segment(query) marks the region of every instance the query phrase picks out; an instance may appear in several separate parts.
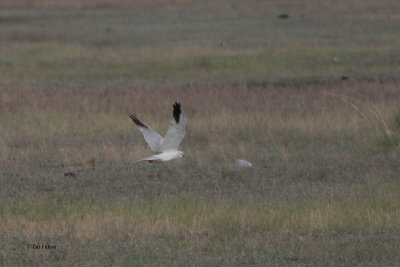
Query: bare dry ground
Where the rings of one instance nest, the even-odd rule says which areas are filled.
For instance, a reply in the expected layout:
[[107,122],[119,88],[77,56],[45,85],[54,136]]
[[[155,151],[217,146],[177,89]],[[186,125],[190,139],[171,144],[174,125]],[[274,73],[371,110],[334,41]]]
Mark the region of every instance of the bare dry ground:
[[[0,265],[99,266],[151,266],[155,265],[234,266],[242,265],[271,266],[319,266],[324,265],[395,266],[400,260],[400,149],[400,99],[399,78],[400,69],[398,24],[400,7],[397,1],[338,1],[322,4],[316,1],[251,1],[244,4],[238,1],[205,2],[185,1],[71,1],[67,2],[49,1],[1,1],[0,6],[0,171]],[[182,144],[185,157],[181,160],[161,165],[133,164],[136,160],[152,153],[127,115],[132,111],[159,132],[167,131],[173,101],[180,101],[188,116],[188,133]],[[239,157],[253,162],[253,168],[237,168],[234,163]],[[277,18],[282,12],[290,15],[287,20]],[[32,245],[57,247],[32,249]]]

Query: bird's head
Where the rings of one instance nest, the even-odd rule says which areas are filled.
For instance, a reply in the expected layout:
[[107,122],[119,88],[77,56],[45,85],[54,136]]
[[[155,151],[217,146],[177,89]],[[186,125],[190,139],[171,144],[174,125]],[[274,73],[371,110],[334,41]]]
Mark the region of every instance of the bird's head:
[[179,154],[182,158],[184,155],[185,154],[181,151],[178,151]]

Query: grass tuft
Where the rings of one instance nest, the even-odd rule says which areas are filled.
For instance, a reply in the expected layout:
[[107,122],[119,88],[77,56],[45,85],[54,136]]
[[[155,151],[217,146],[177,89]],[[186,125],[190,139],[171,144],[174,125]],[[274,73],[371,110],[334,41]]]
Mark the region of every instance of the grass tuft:
[[349,104],[366,122],[370,122],[373,127],[375,131],[375,144],[384,148],[388,149],[392,149],[397,148],[400,142],[400,127],[399,129],[400,121],[400,107],[396,110],[390,121],[387,121],[380,110],[376,106],[366,99],[365,95],[360,95],[364,100],[358,100],[355,98],[344,95],[340,95],[333,93],[328,92],[328,94],[341,98],[345,102]]

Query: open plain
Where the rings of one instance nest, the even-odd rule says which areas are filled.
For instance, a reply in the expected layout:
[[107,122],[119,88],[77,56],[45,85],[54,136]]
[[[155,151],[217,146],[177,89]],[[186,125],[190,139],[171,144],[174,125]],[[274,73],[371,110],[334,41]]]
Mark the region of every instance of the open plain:
[[[208,1],[180,0],[150,1],[72,0],[0,1],[0,265],[98,266],[396,266],[400,261],[400,44],[400,4],[394,0],[285,1]],[[167,131],[174,101],[180,101],[188,117],[187,134],[180,148],[185,154],[184,159],[157,165],[132,163],[152,153],[128,115],[132,111],[162,135]],[[240,158],[252,161],[252,168],[239,168],[234,163]],[[282,14],[288,14],[288,18],[278,18]]]

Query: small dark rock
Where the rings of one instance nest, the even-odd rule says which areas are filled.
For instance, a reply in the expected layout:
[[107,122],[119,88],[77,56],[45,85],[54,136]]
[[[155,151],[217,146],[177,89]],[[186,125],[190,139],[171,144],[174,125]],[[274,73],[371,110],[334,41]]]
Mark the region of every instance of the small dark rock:
[[51,192],[55,190],[55,188],[51,187],[47,187],[42,190],[46,192]]
[[65,175],[63,176],[76,177],[76,174],[72,172],[67,172],[63,174]]
[[280,14],[278,17],[278,18],[283,19],[288,19],[289,18],[289,14]]
[[341,80],[345,81],[343,80],[348,80],[348,77],[347,76],[343,76],[342,75]]

